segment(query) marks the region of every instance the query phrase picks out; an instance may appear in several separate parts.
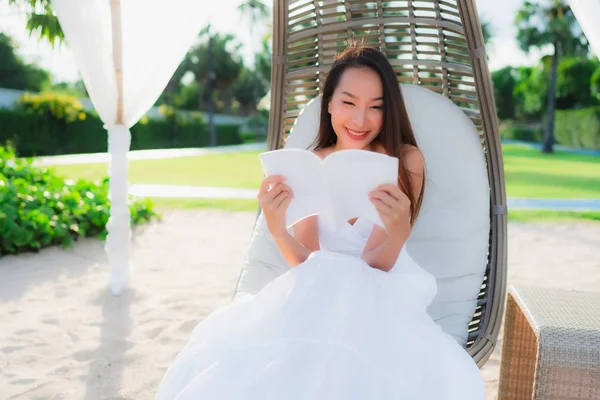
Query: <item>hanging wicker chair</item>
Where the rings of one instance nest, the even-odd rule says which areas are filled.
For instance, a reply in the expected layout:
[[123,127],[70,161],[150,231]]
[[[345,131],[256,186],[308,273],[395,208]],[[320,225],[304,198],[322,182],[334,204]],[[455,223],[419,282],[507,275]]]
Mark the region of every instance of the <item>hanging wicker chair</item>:
[[[473,0],[366,1],[358,0],[273,0],[273,50],[271,80],[271,105],[268,136],[268,150],[282,148],[290,131],[296,126],[303,107],[320,94],[324,79],[337,53],[342,51],[350,38],[362,40],[386,54],[403,88],[420,87],[456,108],[464,119],[473,125],[473,136],[477,136],[476,151],[482,159],[481,168],[486,179],[486,189],[483,207],[486,229],[478,236],[483,238],[483,260],[473,296],[473,305],[465,324],[464,346],[480,368],[490,356],[497,341],[504,309],[506,286],[506,203],[502,156],[493,93],[477,11]],[[263,222],[258,218],[255,232],[236,291],[236,296],[243,292],[254,293],[286,270],[281,268],[282,259],[265,253],[276,252],[273,242],[269,250],[257,241],[270,239]]]

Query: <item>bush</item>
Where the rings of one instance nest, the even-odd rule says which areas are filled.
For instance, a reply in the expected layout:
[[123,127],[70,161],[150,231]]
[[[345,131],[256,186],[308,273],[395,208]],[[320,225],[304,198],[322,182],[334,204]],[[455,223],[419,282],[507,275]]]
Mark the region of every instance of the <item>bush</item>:
[[67,123],[47,115],[41,116],[32,115],[25,111],[0,109],[0,145],[9,142],[13,145],[17,154],[24,157],[43,155],[48,155],[82,153],[105,152],[107,148],[107,135],[99,118],[88,114],[86,119]]
[[558,143],[580,148],[600,150],[600,107],[590,107],[576,110],[562,110],[556,112],[555,127],[555,138]]
[[257,137],[263,138],[264,141],[267,136],[269,120],[269,111],[265,110],[259,110],[259,112],[253,115],[248,121],[246,125],[250,132],[255,133]]
[[[239,144],[243,143],[242,137],[239,132],[239,126],[235,125],[216,125],[217,143],[218,145],[225,144]],[[208,134],[207,137],[206,135],[208,145]]]
[[500,133],[501,139],[517,140],[521,141],[532,142],[541,142],[543,138],[543,131],[541,127],[533,125],[518,125],[513,123],[509,121],[501,124],[500,129]]
[[[48,155],[107,152],[107,134],[99,117],[93,113],[82,112],[71,96],[60,94],[53,97],[49,95],[39,96],[24,95],[20,100],[20,105],[14,110],[0,109],[0,145],[7,142],[12,143],[18,156],[24,157]],[[183,113],[168,109],[161,109],[164,119],[153,119],[145,117],[132,128],[131,150],[167,148],[202,147],[209,145],[208,127],[200,113]],[[218,125],[216,129],[218,145],[239,144],[243,142],[236,125]]]
[[63,93],[49,93],[34,94],[26,93],[18,99],[17,108],[24,111],[29,114],[40,116],[49,116],[53,117],[57,120],[69,123],[79,120],[83,120],[87,117],[83,111],[83,107],[76,97]]
[[[66,181],[51,170],[34,166],[31,161],[17,158],[12,148],[0,147],[0,256],[38,250],[51,245],[67,245],[81,237],[98,236],[104,237],[106,233],[105,228],[109,216],[110,204],[108,197],[108,179],[101,182],[91,182],[83,180],[73,181]],[[135,200],[130,203],[132,225],[146,222],[156,215],[152,203],[148,200]]]

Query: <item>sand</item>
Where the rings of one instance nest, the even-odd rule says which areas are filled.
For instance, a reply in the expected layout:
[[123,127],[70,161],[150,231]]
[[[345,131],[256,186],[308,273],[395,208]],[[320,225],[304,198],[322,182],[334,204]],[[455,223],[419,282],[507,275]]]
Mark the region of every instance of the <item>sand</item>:
[[[255,214],[211,211],[178,211],[167,213],[162,221],[137,229],[135,233],[135,252],[133,256],[135,288],[118,297],[112,296],[107,288],[108,275],[103,245],[99,240],[82,240],[70,249],[50,248],[36,253],[0,258],[0,399],[151,399],[165,370],[185,343],[193,327],[212,311],[230,302],[252,231]],[[597,252],[600,242],[600,224],[580,222],[576,223],[509,223],[509,284],[527,284],[574,289],[593,290],[600,288],[600,257]],[[494,399],[498,383],[500,352],[498,348],[482,371],[488,388],[488,400]]]

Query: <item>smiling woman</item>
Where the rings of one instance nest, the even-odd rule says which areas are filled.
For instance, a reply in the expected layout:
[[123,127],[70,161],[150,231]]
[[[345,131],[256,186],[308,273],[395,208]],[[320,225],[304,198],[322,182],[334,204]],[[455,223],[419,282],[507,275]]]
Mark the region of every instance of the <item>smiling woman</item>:
[[331,116],[331,124],[335,132],[346,132],[345,136],[336,135],[338,142],[344,148],[361,148],[370,142],[380,131],[383,121],[383,88],[377,73],[370,69],[364,68],[350,68],[340,79],[338,89],[334,93],[328,107],[328,112]]
[[[411,203],[411,222],[415,222],[422,203],[423,190],[421,191],[425,176],[423,169],[423,159],[417,147],[417,142],[406,109],[401,89],[396,91],[397,84],[395,72],[387,59],[378,51],[367,46],[354,44],[337,56],[336,61],[332,66],[324,85],[318,132],[314,148],[317,153],[323,156],[342,149],[360,149],[374,151],[396,157],[399,161],[398,184]],[[411,179],[419,183],[415,186],[411,185]]]

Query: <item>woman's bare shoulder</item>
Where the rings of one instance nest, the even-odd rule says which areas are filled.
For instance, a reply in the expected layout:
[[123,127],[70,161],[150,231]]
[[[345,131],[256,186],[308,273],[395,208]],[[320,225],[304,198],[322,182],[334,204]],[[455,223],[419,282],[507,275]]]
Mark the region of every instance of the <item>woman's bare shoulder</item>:
[[400,150],[401,156],[405,158],[408,169],[412,172],[417,173],[421,173],[424,168],[424,158],[422,153],[420,149],[414,145],[408,144],[403,144]]

